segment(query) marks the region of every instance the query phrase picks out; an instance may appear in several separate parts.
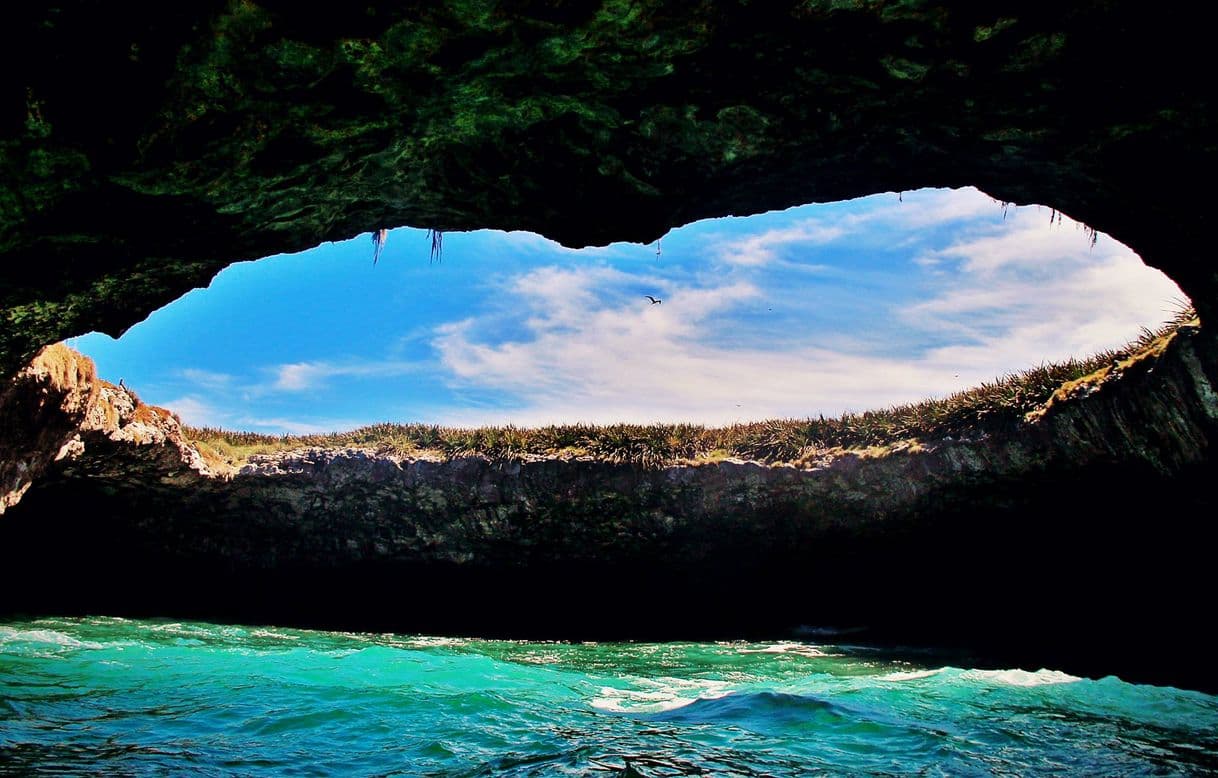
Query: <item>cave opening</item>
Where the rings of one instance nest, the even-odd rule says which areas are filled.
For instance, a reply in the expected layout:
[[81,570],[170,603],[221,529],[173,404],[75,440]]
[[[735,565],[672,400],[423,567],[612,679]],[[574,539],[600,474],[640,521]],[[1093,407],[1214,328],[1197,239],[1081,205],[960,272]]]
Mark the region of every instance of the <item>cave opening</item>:
[[[995,660],[1212,686],[1203,662],[1189,658],[1181,675],[1163,670],[1162,656],[1125,651],[1116,639],[1128,614],[1152,612],[1182,622],[1199,590],[1212,527],[1193,518],[1212,513],[1212,344],[1193,320],[1160,337],[1138,339],[1189,306],[1176,285],[1121,244],[1047,208],[1007,206],[975,189],[903,192],[690,225],[653,243],[573,250],[528,233],[446,233],[441,256],[431,257],[427,231],[402,229],[231,267],[209,289],[189,294],[115,342],[96,334],[76,341],[119,386],[99,381],[62,354],[20,379],[43,415],[23,421],[42,459],[17,459],[3,530],[10,583],[46,566],[46,548],[102,584],[85,593],[70,579],[10,599],[8,611],[193,616],[211,620],[551,639],[673,639],[790,635],[798,625],[864,625],[867,640],[948,645],[987,652]],[[894,590],[922,601],[953,599],[970,618],[910,610]],[[362,597],[362,592],[429,587],[428,602]],[[1056,359],[1070,367],[1030,370],[1031,382],[994,383],[994,377]],[[368,405],[368,396],[400,398],[404,386],[417,394],[399,407]],[[334,410],[344,401],[375,416],[344,418]],[[825,582],[851,581],[832,597],[813,596]],[[186,428],[135,395],[183,415]],[[468,427],[374,424],[386,419]],[[637,404],[614,406],[606,386]],[[1028,608],[1019,619],[992,602]],[[867,410],[928,399],[878,415]],[[309,435],[363,425],[345,435]],[[492,587],[500,596],[469,606]],[[1120,561],[1139,557],[1135,576]],[[150,591],[145,580],[174,581]]]
[[[493,771],[719,772],[1192,772],[1218,759],[1215,698],[1136,682],[1218,691],[1209,633],[1218,509],[1218,337],[1218,276],[1210,259],[1214,215],[1196,191],[1218,174],[1210,28],[1205,12],[1126,3],[1030,4],[825,0],[786,3],[510,2],[309,4],[240,0],[143,7],[67,1],[11,14],[0,171],[0,689],[1,763],[80,770],[299,769],[304,754],[320,769],[472,774]],[[596,704],[623,692],[649,704],[677,685],[699,698],[655,717]],[[456,636],[564,641],[470,657]],[[282,627],[397,634],[305,638]],[[841,665],[828,641],[849,641],[859,664]],[[307,435],[368,425],[394,435]],[[682,650],[626,643],[694,640]],[[203,438],[200,426],[252,431]]]
[[1120,347],[1189,305],[1177,286],[1122,244],[1044,206],[1009,206],[971,188],[889,193],[744,217],[700,221],[672,231],[657,242],[571,250],[529,232],[448,233],[443,254],[432,256],[424,230],[392,229],[379,247],[365,235],[300,253],[232,265],[211,283],[153,314],[117,340],[96,333],[69,341],[97,361],[101,376],[137,389],[144,401],[173,409],[189,425],[274,434],[326,433],[387,421],[457,426],[675,422],[716,425],[857,413],[946,396],[1021,370]]

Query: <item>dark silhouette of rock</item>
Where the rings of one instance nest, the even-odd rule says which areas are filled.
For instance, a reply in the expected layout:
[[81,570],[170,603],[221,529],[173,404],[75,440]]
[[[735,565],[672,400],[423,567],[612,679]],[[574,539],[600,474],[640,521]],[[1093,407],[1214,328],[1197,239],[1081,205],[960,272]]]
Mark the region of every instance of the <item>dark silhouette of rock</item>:
[[730,460],[654,468],[582,458],[533,457],[512,461],[410,458],[369,449],[304,449],[254,456],[239,470],[205,467],[169,412],[134,403],[127,392],[103,385],[80,428],[78,450],[48,465],[38,481],[0,521],[0,611],[141,614],[367,629],[560,638],[715,638],[777,634],[804,625],[866,626],[850,640],[895,640],[984,650],[1013,666],[1047,666],[1082,673],[1217,689],[1206,640],[1215,469],[1210,452],[1218,435],[1218,382],[1202,368],[1213,361],[1215,345],[1196,328],[1183,328],[1160,355],[1068,385],[1012,429],[854,450],[830,450],[802,467]]
[[115,335],[230,264],[355,236],[375,226],[413,225],[437,230],[526,229],[574,246],[625,240],[644,244],[692,220],[928,186],[976,186],[1003,202],[1043,204],[1115,236],[1182,285],[1205,317],[1216,297],[1210,243],[1214,214],[1195,184],[1217,179],[1210,25],[1202,7],[1153,14],[1134,2],[1028,3],[1001,12],[981,3],[716,2],[692,5],[652,2],[499,3],[493,7],[369,1],[317,10],[281,1],[120,6],[71,0],[53,5],[28,3],[6,16],[2,90],[7,111],[0,122],[0,374],[11,377],[44,345],[95,329]]

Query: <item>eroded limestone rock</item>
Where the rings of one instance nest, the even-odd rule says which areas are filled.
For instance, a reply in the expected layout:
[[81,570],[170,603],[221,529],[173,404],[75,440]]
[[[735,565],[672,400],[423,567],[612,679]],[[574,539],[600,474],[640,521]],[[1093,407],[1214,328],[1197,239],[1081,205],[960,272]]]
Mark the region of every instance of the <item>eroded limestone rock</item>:
[[196,449],[183,439],[179,420],[169,411],[142,403],[133,392],[98,378],[93,360],[59,343],[42,350],[28,367],[9,380],[0,397],[0,515],[17,503],[32,484],[53,470],[56,477],[75,474],[139,480],[141,471],[155,470],[157,479],[168,482],[185,473],[213,474]]

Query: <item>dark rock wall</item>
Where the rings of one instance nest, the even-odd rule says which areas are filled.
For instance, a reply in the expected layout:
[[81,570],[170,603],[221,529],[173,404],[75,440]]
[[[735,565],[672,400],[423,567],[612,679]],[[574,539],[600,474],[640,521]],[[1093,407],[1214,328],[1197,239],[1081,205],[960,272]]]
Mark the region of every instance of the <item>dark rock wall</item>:
[[[1203,651],[1214,527],[1212,442],[1218,438],[1218,381],[1200,366],[1215,363],[1214,344],[1196,328],[1184,328],[1161,356],[1131,363],[1105,381],[1082,382],[1012,429],[958,440],[911,442],[869,452],[829,452],[820,466],[808,469],[732,461],[655,469],[588,461],[411,460],[362,450],[311,450],[261,456],[230,479],[210,476],[188,463],[167,419],[160,438],[99,434],[26,495],[0,525],[0,612],[94,612],[202,617],[348,628],[562,638],[785,636],[801,624],[866,627],[860,638],[957,645],[986,652],[993,661],[1218,689]],[[121,418],[116,430],[135,429]]]
[[101,387],[93,361],[61,345],[46,347],[25,369],[0,385],[0,515],[19,501],[36,479],[40,478],[56,459],[68,456],[83,424],[96,403]]
[[1209,613],[1216,354],[1199,338],[1151,371],[1052,410],[1004,440],[937,442],[865,461],[842,457],[818,473],[731,464],[658,472],[580,462],[401,464],[365,456],[305,455],[229,481],[206,478],[171,421],[77,371],[16,376],[42,346],[94,329],[116,334],[229,264],[388,226],[530,229],[572,245],[651,239],[690,220],[925,186],[977,186],[1000,200],[1049,205],[1119,238],[1180,283],[1206,318],[1218,300],[1209,239],[1215,217],[1200,192],[1217,177],[1211,29],[1203,6],[1170,8],[1126,1],[1026,2],[1003,10],[986,3],[861,0],[718,2],[487,0],[310,5],[279,0],[109,4],[71,0],[13,7],[0,31],[0,375],[47,391],[0,398],[0,479],[7,495],[21,495],[38,469],[54,471],[0,521],[0,610],[96,610],[510,634],[654,636],[775,630],[794,621],[868,623],[876,633],[1021,649],[1030,663],[1206,685],[1200,614]]
[[1210,29],[1200,8],[1162,10],[1131,2],[1024,3],[1005,9],[974,2],[842,0],[761,3],[616,0],[332,4],[325,8],[280,0],[107,5],[73,0],[52,6],[25,4],[6,19],[0,73],[0,373],[11,375],[43,345],[93,329],[116,334],[233,261],[300,249],[385,226],[530,229],[572,245],[648,240],[691,220],[926,186],[978,186],[1001,200],[1047,204],[1118,238],[1179,281],[1205,314],[1214,298],[1215,271],[1205,251],[1214,216],[1195,191],[1216,177]]

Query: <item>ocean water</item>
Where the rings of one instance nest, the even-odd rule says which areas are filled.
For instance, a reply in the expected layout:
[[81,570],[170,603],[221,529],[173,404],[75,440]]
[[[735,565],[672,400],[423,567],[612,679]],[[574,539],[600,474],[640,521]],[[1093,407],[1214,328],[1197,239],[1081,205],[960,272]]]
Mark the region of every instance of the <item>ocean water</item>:
[[1177,689],[1128,684],[1114,677],[1087,681],[1050,669],[981,670],[941,665],[929,653],[914,663],[860,647],[790,643],[565,644],[345,633],[106,618],[0,622],[0,773],[42,771],[96,774],[391,775],[737,775],[876,774],[1025,775],[1051,773],[1107,775],[1204,773],[1218,769],[1218,697]]

